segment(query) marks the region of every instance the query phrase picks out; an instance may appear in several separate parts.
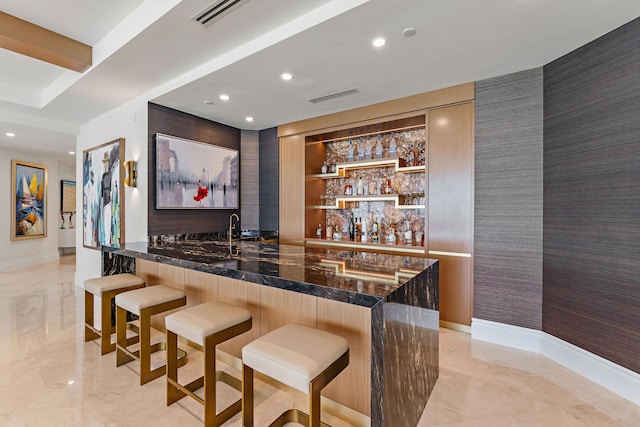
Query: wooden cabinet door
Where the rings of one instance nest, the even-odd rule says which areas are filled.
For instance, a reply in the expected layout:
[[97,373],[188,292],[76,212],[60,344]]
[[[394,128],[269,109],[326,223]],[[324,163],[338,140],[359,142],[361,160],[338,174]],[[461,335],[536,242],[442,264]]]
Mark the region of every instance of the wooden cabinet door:
[[470,326],[472,314],[472,276],[471,272],[473,243],[473,180],[474,132],[473,127],[474,103],[465,103],[458,105],[429,110],[429,142],[428,181],[429,185],[428,216],[428,243],[429,257],[441,259],[440,274],[440,312],[441,320]]
[[305,195],[305,162],[304,153],[305,149],[304,136],[299,134],[280,138],[280,205],[279,238],[282,243],[304,244]]

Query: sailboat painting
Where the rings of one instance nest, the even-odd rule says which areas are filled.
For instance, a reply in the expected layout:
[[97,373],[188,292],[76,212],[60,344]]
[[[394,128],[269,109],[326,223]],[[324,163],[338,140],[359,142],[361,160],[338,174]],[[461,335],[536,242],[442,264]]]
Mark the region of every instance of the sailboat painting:
[[47,166],[35,164],[16,160],[12,160],[12,194],[13,200],[12,229],[11,240],[17,240],[47,237]]

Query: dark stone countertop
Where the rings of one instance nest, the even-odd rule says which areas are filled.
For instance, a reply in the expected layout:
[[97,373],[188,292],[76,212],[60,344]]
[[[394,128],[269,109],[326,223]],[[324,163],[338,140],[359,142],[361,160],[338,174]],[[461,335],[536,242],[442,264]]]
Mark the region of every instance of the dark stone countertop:
[[[233,241],[230,247],[228,240],[214,240],[190,239],[185,237],[179,239],[173,238],[155,239],[157,241],[128,243],[119,248],[103,247],[105,252],[177,266],[260,284],[369,307],[385,301],[394,302],[394,295],[404,294],[407,282],[421,283],[420,287],[429,287],[431,282],[423,280],[426,271],[438,261],[430,259],[404,256],[319,248],[311,248],[291,245],[263,243],[256,241]],[[428,299],[430,294],[437,301],[437,289],[422,289],[418,292]],[[419,304],[426,308],[437,308],[437,302],[435,307],[429,307],[431,303]]]

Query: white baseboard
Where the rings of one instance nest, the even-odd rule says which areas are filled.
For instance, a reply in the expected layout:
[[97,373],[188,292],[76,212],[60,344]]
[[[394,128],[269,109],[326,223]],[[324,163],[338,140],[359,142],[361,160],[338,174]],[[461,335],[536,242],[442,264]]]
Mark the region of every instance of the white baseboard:
[[56,262],[59,261],[59,254],[57,250],[54,252],[47,253],[29,257],[27,257],[0,263],[0,273],[8,272],[13,271],[24,269],[31,268],[36,265],[52,262]]
[[478,319],[472,319],[472,338],[505,346],[538,353],[558,363],[601,386],[640,406],[640,374],[639,374],[542,331]]
[[541,336],[542,332],[537,330],[473,318],[471,329],[472,338],[479,340],[537,353],[541,353]]

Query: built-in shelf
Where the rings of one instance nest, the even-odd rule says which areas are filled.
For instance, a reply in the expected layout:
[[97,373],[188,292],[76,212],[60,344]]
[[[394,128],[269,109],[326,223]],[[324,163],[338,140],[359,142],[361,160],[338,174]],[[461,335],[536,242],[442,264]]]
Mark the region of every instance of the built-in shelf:
[[426,255],[425,248],[422,246],[416,246],[392,244],[364,242],[358,242],[347,240],[334,240],[328,239],[306,238],[305,243],[309,246],[316,246],[341,248],[371,251],[375,252],[384,251],[416,255]]
[[404,160],[399,158],[385,158],[381,159],[359,160],[358,161],[339,163],[336,164],[336,172],[321,174],[312,174],[307,176],[311,178],[330,179],[342,178],[346,176],[348,170],[359,170],[369,168],[390,167],[394,167],[396,172],[405,173],[417,173],[426,171],[426,165],[410,166],[404,166]]
[[335,204],[319,205],[313,206],[314,209],[343,209],[347,208],[346,204],[354,202],[374,202],[378,201],[387,202],[394,202],[395,208],[398,209],[425,209],[425,204],[413,205],[408,205],[400,204],[400,198],[406,195],[390,194],[386,195],[367,195],[345,196],[336,196],[335,198],[331,197],[330,199],[335,199]]

